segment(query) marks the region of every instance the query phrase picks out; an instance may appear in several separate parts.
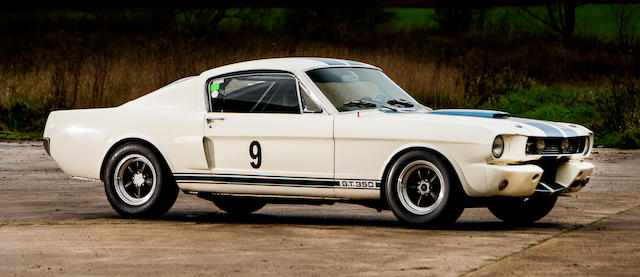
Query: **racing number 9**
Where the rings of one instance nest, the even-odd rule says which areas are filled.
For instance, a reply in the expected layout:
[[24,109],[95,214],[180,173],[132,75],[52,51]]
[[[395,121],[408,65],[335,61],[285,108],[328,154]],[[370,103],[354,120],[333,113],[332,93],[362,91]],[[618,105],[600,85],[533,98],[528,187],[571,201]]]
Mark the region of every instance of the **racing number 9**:
[[255,160],[250,163],[254,169],[258,169],[261,165],[262,154],[261,153],[261,147],[259,142],[257,141],[252,141],[249,148],[249,153],[251,158]]

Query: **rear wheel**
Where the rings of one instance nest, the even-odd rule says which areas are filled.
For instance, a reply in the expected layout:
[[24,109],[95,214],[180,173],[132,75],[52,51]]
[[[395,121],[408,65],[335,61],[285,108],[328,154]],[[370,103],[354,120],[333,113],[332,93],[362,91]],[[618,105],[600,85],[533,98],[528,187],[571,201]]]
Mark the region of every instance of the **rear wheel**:
[[529,197],[525,198],[517,197],[496,197],[489,202],[488,208],[498,218],[505,222],[513,224],[527,224],[532,223],[546,216],[553,208],[557,200],[557,196],[541,196],[536,197]]
[[247,215],[256,211],[257,211],[266,205],[265,201],[259,199],[247,198],[223,197],[211,199],[212,201],[217,207],[226,212],[233,215]]
[[386,181],[385,190],[387,201],[394,214],[399,220],[411,224],[449,224],[455,222],[464,209],[456,203],[459,188],[451,177],[445,162],[435,154],[429,152],[416,150],[407,153],[398,159],[391,168]]
[[161,216],[169,210],[177,198],[178,188],[169,170],[162,159],[150,149],[137,143],[129,143],[121,146],[112,154],[107,163],[104,179],[105,191],[110,204],[119,213],[124,216],[131,217],[144,218]]

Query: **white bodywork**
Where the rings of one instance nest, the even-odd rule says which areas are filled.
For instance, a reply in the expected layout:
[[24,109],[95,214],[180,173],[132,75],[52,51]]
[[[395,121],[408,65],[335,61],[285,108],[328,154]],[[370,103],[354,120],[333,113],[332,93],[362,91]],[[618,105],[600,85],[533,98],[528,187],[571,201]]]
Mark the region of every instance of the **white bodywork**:
[[[339,112],[323,94],[305,72],[312,69],[327,67],[364,67],[378,69],[373,66],[341,60],[308,58],[281,58],[238,63],[213,69],[196,76],[183,79],[115,108],[56,111],[49,115],[44,134],[50,141],[50,154],[64,172],[72,176],[100,179],[105,160],[116,145],[124,140],[144,141],[157,149],[169,166],[182,190],[258,195],[313,197],[337,199],[381,199],[380,187],[387,167],[398,154],[409,149],[427,149],[437,152],[450,163],[467,195],[475,197],[499,195],[512,196],[527,196],[533,193],[543,172],[540,166],[525,162],[538,160],[542,155],[525,155],[527,137],[547,137],[549,133],[533,124],[515,120],[419,112],[396,113],[375,109],[353,112]],[[208,113],[207,81],[224,74],[257,70],[272,70],[285,71],[293,75],[323,109],[323,113],[282,114]],[[558,169],[556,182],[567,187],[591,174],[594,166],[582,161],[588,155],[593,142],[593,133],[582,126],[554,122],[555,129],[566,136],[590,137],[583,153],[557,156],[567,159]],[[252,141],[259,141],[262,149],[262,165],[257,169],[252,167],[249,147]],[[501,134],[505,141],[504,154],[498,159],[492,158],[492,140]],[[499,184],[505,179],[510,185],[500,191]]]

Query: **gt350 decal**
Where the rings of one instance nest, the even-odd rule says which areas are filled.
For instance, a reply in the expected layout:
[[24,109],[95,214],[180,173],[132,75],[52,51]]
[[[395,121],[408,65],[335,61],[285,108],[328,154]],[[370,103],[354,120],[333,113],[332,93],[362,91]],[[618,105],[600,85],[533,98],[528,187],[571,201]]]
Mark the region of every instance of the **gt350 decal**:
[[373,181],[357,180],[339,180],[339,187],[352,188],[379,188],[381,183]]

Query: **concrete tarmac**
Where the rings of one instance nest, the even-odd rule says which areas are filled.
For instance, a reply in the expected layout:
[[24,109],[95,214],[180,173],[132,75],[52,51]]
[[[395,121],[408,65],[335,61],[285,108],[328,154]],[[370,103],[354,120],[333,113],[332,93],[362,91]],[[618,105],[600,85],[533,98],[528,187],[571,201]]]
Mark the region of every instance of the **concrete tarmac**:
[[640,260],[640,150],[596,149],[590,160],[597,166],[592,182],[573,197],[561,197],[552,212],[537,223],[527,226],[512,226],[502,223],[485,208],[467,209],[456,224],[446,229],[412,229],[400,224],[390,211],[377,212],[369,208],[348,204],[316,206],[298,205],[269,205],[254,214],[244,218],[232,217],[217,209],[212,203],[190,195],[181,194],[170,212],[159,220],[136,220],[122,218],[108,205],[102,183],[72,179],[60,171],[38,142],[0,142],[0,276],[49,275],[159,275],[163,276],[198,275],[324,276],[329,275],[401,276],[590,275],[639,275]]

